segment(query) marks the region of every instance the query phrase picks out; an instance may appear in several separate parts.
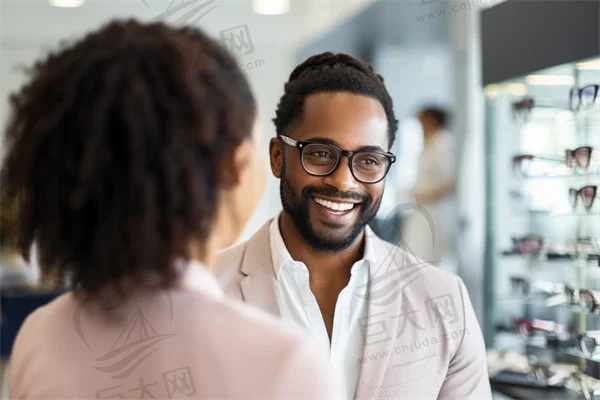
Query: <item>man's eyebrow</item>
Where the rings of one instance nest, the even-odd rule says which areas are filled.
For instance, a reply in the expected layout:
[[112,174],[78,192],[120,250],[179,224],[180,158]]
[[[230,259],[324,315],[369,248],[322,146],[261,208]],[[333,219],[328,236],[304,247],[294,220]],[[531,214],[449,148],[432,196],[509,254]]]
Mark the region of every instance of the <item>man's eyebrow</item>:
[[[362,146],[355,150],[355,152],[358,151],[367,151],[380,152],[387,153],[387,151],[379,146],[375,145],[368,145],[366,146]],[[335,141],[327,138],[319,137],[314,137],[306,139],[306,141],[311,141],[329,144],[331,144],[341,148],[341,146]]]

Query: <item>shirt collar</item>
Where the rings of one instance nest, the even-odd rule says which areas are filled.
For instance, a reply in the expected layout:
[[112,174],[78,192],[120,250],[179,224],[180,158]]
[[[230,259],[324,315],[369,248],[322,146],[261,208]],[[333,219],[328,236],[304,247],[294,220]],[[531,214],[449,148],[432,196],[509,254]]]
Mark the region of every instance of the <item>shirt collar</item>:
[[[289,252],[282,237],[279,227],[279,217],[275,217],[270,224],[269,231],[271,255],[274,268],[275,276],[278,277],[281,270],[284,265],[289,262],[295,262]],[[366,226],[365,231],[365,245],[363,257],[360,261],[365,260],[369,262],[372,268],[376,267],[375,241],[376,235],[369,226]]]
[[274,271],[277,278],[281,269],[284,264],[290,261],[294,261],[291,256],[283,240],[279,227],[278,220],[279,222],[279,217],[275,217],[272,221],[269,228],[270,236],[270,244],[271,254],[273,262]]
[[363,259],[368,261],[372,267],[375,267],[377,263],[375,248],[375,241],[377,236],[368,225],[365,228],[365,245]]

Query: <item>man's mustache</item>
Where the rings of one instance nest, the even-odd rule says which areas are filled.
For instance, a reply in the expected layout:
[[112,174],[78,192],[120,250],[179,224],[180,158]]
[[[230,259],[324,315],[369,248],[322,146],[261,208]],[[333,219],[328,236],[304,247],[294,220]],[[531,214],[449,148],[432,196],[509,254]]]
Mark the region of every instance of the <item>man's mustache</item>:
[[334,188],[323,188],[305,187],[302,191],[302,196],[305,198],[314,197],[319,195],[333,199],[348,200],[352,200],[362,202],[366,202],[372,199],[368,195],[355,192],[343,192],[339,191]]

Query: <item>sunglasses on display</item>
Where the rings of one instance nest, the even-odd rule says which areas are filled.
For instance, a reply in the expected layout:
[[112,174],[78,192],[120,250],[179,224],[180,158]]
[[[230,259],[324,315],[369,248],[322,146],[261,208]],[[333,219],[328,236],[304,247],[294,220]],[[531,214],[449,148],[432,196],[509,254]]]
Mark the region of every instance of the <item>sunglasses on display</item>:
[[535,105],[535,100],[532,98],[526,98],[516,102],[513,102],[511,106],[512,110],[513,117],[515,118],[520,115],[526,115],[531,112]]
[[518,117],[525,117],[529,115],[534,108],[540,108],[560,110],[567,110],[566,106],[560,106],[556,105],[553,101],[549,100],[539,99],[535,99],[532,97],[525,97],[518,101],[512,103],[511,106],[512,115],[515,120]]
[[573,372],[570,376],[566,383],[566,387],[572,390],[577,394],[584,396],[586,400],[592,400],[596,396],[600,395],[600,380],[591,377],[587,375],[583,374],[579,372]]
[[588,146],[584,146],[571,150],[569,149],[565,150],[565,160],[567,167],[572,168],[576,165],[583,170],[587,170],[589,168],[591,159],[592,159],[592,154],[596,155],[597,153],[592,147]]
[[566,287],[564,293],[550,297],[546,301],[546,306],[551,307],[562,305],[570,305],[579,306],[585,313],[592,314],[600,314],[600,292],[587,289],[574,289]]
[[320,141],[297,141],[287,136],[281,135],[278,137],[287,145],[298,149],[301,164],[305,172],[312,176],[323,177],[333,174],[341,163],[342,156],[347,156],[350,171],[354,178],[359,182],[367,184],[372,184],[377,183],[383,180],[389,171],[391,166],[396,160],[395,155],[389,152],[367,150],[355,151],[348,151],[340,149],[338,146]]
[[528,177],[540,176],[547,175],[549,171],[563,165],[564,163],[564,159],[559,157],[539,156],[528,154],[521,155],[517,155],[512,158],[512,165],[515,172],[523,176]]
[[586,110],[592,108],[595,103],[599,89],[599,85],[587,85],[580,88],[575,87],[570,90],[569,99],[569,104],[571,111],[577,111]]
[[590,358],[600,354],[600,331],[588,331],[583,333],[579,333],[575,332],[573,335],[575,339],[579,349],[586,357]]
[[524,296],[528,295],[530,291],[530,281],[525,278],[519,277],[510,277],[511,286],[512,290],[513,293],[518,294]]
[[545,240],[542,236],[534,235],[524,236],[526,237],[517,238],[515,237],[511,238],[513,243],[513,248],[512,253],[523,254],[539,255],[544,247]]
[[574,211],[577,207],[578,203],[578,199],[581,197],[584,207],[586,211],[590,211],[593,206],[595,198],[597,197],[597,191],[598,187],[594,185],[589,185],[583,187],[579,189],[571,188],[569,190],[569,201],[572,208]]
[[559,336],[564,337],[568,332],[567,328],[563,325],[553,321],[537,319],[514,319],[513,324],[514,330],[526,339],[530,337],[536,331],[555,334]]

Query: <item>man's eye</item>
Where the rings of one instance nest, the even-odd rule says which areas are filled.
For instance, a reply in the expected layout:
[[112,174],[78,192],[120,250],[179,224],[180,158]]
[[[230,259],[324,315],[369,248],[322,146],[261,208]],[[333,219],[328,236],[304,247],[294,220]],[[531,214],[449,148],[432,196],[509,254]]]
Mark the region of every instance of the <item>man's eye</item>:
[[378,165],[379,163],[377,159],[373,158],[367,158],[361,161],[364,162],[362,163],[369,165]]
[[332,155],[325,151],[317,151],[312,153],[313,156],[325,158],[330,158],[331,156]]

